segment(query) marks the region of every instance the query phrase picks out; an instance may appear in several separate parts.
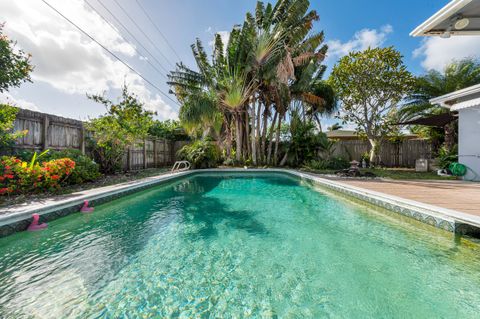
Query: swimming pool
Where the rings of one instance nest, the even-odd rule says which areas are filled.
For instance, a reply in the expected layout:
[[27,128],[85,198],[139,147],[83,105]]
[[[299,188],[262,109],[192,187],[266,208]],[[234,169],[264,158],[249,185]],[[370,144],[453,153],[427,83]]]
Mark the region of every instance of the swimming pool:
[[53,221],[47,230],[35,233],[21,232],[0,240],[0,318],[72,318],[203,317],[235,318],[240,317],[292,318],[345,317],[411,317],[420,318],[447,317],[476,318],[480,309],[480,247],[476,242],[456,238],[450,233],[368,206],[356,204],[322,189],[306,185],[300,179],[280,173],[204,173],[190,176],[148,189],[96,207],[95,213],[87,215],[75,214]]

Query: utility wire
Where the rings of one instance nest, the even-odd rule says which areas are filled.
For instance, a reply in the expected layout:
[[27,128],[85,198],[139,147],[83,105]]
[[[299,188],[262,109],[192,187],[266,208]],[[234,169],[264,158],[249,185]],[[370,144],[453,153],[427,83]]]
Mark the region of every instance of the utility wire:
[[142,29],[130,15],[124,8],[117,0],[114,0],[114,1],[117,5],[129,19],[144,36],[151,44],[162,56],[172,67],[175,67],[175,65],[163,54],[162,50],[158,48],[158,47],[151,39]]
[[[97,14],[118,34],[122,40],[130,44],[134,49],[137,53],[139,55],[141,55],[132,43],[124,38],[122,35],[111,22],[102,15],[95,7],[90,4],[88,0],[84,0],[85,3]],[[167,79],[166,75],[159,70],[156,66],[151,63],[149,59],[146,59],[146,62],[164,78]],[[150,55],[151,55],[151,53],[147,51]]]
[[89,38],[96,43],[111,55],[123,64],[133,72],[139,76],[146,82],[156,89],[164,96],[171,101],[177,105],[181,106],[169,96],[165,93],[157,86],[151,82],[147,79],[141,74],[125,62],[119,57],[99,42],[89,34],[68,18],[59,11],[45,0],[40,0],[44,3],[62,17],[80,31]]
[[138,5],[142,11],[151,23],[159,33],[169,47],[174,53],[180,62],[181,59],[178,53],[177,52],[170,43],[166,37],[156,24],[148,13],[142,5],[138,0],[135,0]]
[[155,56],[139,41],[121,21],[115,16],[111,10],[102,3],[102,0],[97,0],[97,1],[112,17],[134,40],[137,44],[145,50],[159,66],[164,72],[169,73],[169,72]]

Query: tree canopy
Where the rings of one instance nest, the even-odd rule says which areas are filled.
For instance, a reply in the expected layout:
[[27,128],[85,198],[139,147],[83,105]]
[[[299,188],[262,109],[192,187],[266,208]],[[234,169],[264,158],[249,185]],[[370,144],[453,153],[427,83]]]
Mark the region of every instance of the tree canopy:
[[144,109],[144,105],[138,100],[137,96],[129,92],[127,86],[123,86],[122,94],[118,104],[100,95],[92,95],[87,97],[93,100],[104,105],[107,109],[107,113],[97,118],[91,119],[86,123],[86,127],[91,133],[93,147],[96,158],[100,165],[103,172],[108,173],[112,173],[119,169],[126,148],[146,137],[153,123],[153,116],[155,113]]
[[335,90],[342,104],[342,119],[346,122],[351,122],[357,125],[357,130],[361,133],[366,135],[371,145],[370,160],[373,162],[381,141],[392,131],[397,129],[390,120],[395,117],[398,104],[411,91],[414,81],[412,76],[403,63],[401,54],[392,47],[385,48],[369,48],[363,51],[353,52],[341,58],[332,71],[329,82]]
[[0,24],[0,93],[7,91],[11,87],[18,87],[22,82],[31,81],[30,76],[30,72],[34,69],[30,62],[30,55],[21,50],[15,48],[16,43],[8,38],[3,32],[3,24]]

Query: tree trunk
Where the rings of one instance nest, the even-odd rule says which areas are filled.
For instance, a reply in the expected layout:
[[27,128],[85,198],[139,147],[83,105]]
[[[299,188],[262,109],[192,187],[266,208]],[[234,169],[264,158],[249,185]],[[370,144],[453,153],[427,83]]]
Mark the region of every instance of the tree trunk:
[[236,159],[239,163],[241,161],[242,157],[242,133],[241,126],[242,128],[241,118],[239,113],[235,113],[236,133]]
[[455,141],[454,122],[450,122],[444,126],[445,138],[444,142],[445,148],[449,151],[451,151],[452,150],[455,143]]
[[273,141],[273,134],[275,127],[276,122],[278,114],[279,113],[275,111],[275,113],[272,122],[271,129],[269,133],[269,138],[268,151],[266,163],[269,165],[271,164],[271,157]]
[[259,101],[257,111],[257,115],[256,122],[257,120],[256,135],[255,142],[258,150],[259,156],[258,155],[259,162],[262,162],[262,150],[260,146],[259,140],[260,136],[261,124],[260,118],[261,114],[261,110],[262,104],[260,100]]
[[370,165],[376,164],[376,156],[378,152],[378,148],[379,144],[377,140],[373,138],[369,138],[369,142],[371,146],[371,151],[370,149],[369,157]]
[[276,167],[278,160],[278,148],[280,140],[280,131],[282,119],[283,115],[279,115],[278,125],[277,126],[276,133],[276,137],[274,155],[274,164]]
[[257,165],[257,159],[256,136],[256,130],[255,119],[256,121],[255,112],[255,102],[252,106],[252,111],[251,120],[252,124],[251,133],[251,137],[252,161],[254,165]]
[[286,154],[285,152],[284,156],[281,161],[279,165],[279,166],[283,166],[285,165],[288,158],[288,154],[289,150],[287,148]]
[[266,106],[264,111],[263,118],[263,128],[261,138],[261,143],[262,157],[262,161],[265,162],[266,143],[266,137],[268,125],[268,117],[267,110]]
[[248,107],[245,113],[245,122],[244,120],[245,126],[245,139],[246,149],[245,147],[246,152],[245,157],[247,158],[251,156],[251,144],[249,143],[250,131],[250,127],[249,118]]
[[320,132],[324,131],[322,129],[322,127],[321,122],[319,116],[318,118],[318,114],[315,114],[314,116],[317,122],[319,129]]
[[226,123],[225,122],[226,136],[226,154],[229,159],[231,156],[232,139],[232,135],[230,123],[226,122],[229,120],[227,119],[225,119]]

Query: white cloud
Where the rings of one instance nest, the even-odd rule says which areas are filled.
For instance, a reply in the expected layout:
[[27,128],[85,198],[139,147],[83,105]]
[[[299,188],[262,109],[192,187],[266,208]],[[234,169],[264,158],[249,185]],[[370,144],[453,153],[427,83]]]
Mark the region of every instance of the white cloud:
[[[70,94],[98,93],[120,88],[126,82],[132,90],[142,98],[148,108],[158,112],[160,118],[168,118],[177,117],[175,112],[157,93],[152,93],[143,80],[119,61],[113,58],[99,46],[81,33],[42,2],[35,0],[13,1],[0,0],[0,21],[6,21],[5,32],[8,36],[16,40],[21,48],[32,54],[32,62],[35,67],[32,77],[34,82],[43,82],[47,83],[57,90]],[[128,58],[135,58],[140,61],[144,60],[144,56],[138,56],[133,46],[123,40],[117,31],[113,29],[95,13],[87,8],[82,0],[63,1],[59,0],[50,0],[49,3],[116,54]]]
[[450,38],[430,37],[423,40],[421,46],[413,51],[413,56],[416,58],[420,57],[423,59],[421,63],[422,67],[427,70],[432,69],[442,71],[446,65],[450,63],[454,60],[459,60],[468,57],[480,57],[480,42],[477,36],[453,36]]
[[7,104],[34,111],[39,111],[39,107],[35,104],[33,103],[20,98],[16,98],[13,96],[8,92],[5,92],[0,95],[0,103],[4,103]]
[[393,27],[390,25],[383,25],[380,30],[374,29],[370,29],[366,28],[356,32],[351,40],[346,42],[342,42],[339,40],[333,40],[327,41],[329,48],[327,55],[327,59],[338,59],[346,55],[352,51],[359,51],[364,50],[370,47],[372,48],[382,46],[386,40],[388,35],[393,32]]

